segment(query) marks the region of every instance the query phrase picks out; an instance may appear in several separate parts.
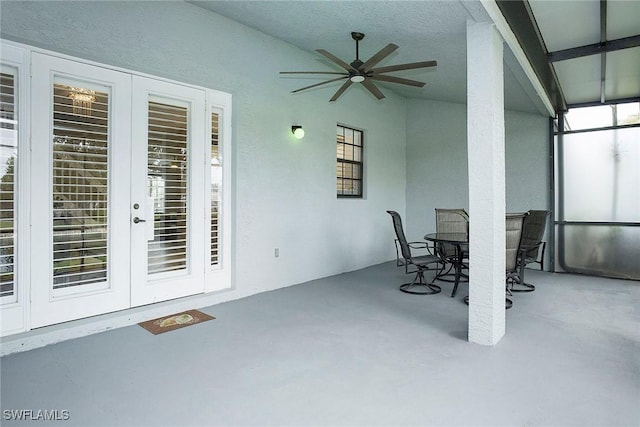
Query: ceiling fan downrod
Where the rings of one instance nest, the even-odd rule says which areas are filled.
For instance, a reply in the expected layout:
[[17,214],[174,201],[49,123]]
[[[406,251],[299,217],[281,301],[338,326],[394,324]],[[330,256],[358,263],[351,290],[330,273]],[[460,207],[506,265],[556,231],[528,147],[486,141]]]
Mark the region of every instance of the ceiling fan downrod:
[[359,41],[360,41],[365,37],[365,33],[355,32],[351,32],[351,37],[355,40],[356,44],[356,58],[350,65],[356,69],[359,70],[363,63],[359,58]]

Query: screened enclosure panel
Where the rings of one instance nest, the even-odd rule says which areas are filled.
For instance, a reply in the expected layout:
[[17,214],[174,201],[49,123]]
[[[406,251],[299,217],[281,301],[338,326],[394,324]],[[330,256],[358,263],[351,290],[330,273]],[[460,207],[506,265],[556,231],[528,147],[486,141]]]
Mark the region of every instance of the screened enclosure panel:
[[557,265],[564,271],[640,280],[640,227],[605,225],[567,225],[557,224],[556,228],[558,243],[564,250],[558,251]]
[[627,129],[604,130],[571,134],[565,134],[563,143],[564,149],[563,155],[564,221],[640,222],[640,128],[625,128]]

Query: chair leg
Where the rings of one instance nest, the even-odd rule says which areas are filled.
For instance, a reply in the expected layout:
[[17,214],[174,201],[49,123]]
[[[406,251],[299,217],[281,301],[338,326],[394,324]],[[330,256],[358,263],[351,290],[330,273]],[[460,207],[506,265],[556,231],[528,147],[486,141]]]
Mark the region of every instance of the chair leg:
[[[535,290],[535,285],[526,283],[524,279],[525,268],[525,264],[524,252],[520,259],[518,277],[511,280],[511,292],[531,292]],[[516,288],[516,285],[521,286]]]
[[[406,267],[405,263],[401,260],[400,255],[400,253],[398,249],[398,241],[396,238],[394,241],[396,252],[396,266],[401,266],[405,265],[405,267]],[[405,269],[406,271],[406,268]]]
[[451,296],[452,298],[455,297],[460,280],[462,265],[461,266],[462,261],[457,259],[455,268],[456,268],[454,285]]
[[546,242],[542,242],[542,250],[540,262],[539,261],[541,271],[544,271],[544,258],[545,254]]
[[406,293],[420,295],[429,295],[436,294],[441,292],[441,288],[433,283],[426,283],[424,279],[424,273],[425,269],[423,267],[419,267],[415,277],[411,283],[407,283],[400,286],[400,290]]
[[456,282],[454,285],[451,296],[451,298],[455,297],[459,283]]
[[[450,258],[445,261],[442,267],[434,279],[434,281],[437,280],[446,282],[451,283],[455,283],[452,292],[451,297],[455,297],[459,283],[461,282],[466,282],[469,280],[465,280],[468,276],[461,272],[464,267],[463,262],[453,258]],[[449,276],[454,276],[453,279],[446,278]]]

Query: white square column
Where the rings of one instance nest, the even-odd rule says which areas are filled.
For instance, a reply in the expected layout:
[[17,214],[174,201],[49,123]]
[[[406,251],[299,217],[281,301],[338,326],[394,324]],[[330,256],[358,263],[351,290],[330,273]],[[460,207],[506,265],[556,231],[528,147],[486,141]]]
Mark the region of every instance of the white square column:
[[467,126],[470,228],[469,257],[469,313],[468,338],[470,342],[486,345],[495,345],[505,333],[506,324],[505,313],[505,159],[503,65],[503,39],[492,23],[476,23],[467,21]]

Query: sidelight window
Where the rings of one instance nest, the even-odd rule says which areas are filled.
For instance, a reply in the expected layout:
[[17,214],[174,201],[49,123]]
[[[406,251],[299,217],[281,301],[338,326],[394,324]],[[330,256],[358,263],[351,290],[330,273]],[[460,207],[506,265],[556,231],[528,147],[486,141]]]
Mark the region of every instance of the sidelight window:
[[16,174],[16,166],[18,146],[18,123],[16,111],[16,70],[10,67],[3,67],[0,76],[0,296],[3,302],[16,302],[15,274],[16,234]]

